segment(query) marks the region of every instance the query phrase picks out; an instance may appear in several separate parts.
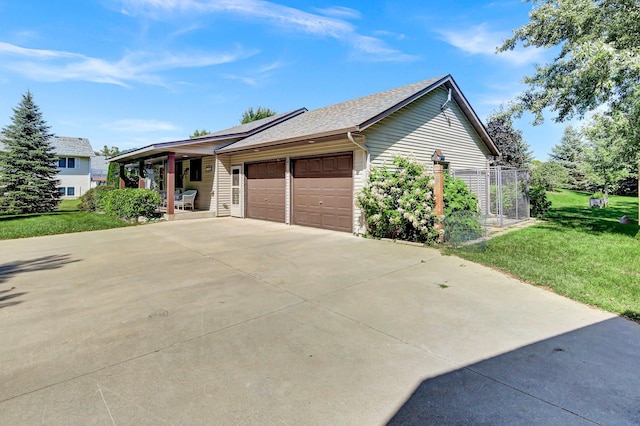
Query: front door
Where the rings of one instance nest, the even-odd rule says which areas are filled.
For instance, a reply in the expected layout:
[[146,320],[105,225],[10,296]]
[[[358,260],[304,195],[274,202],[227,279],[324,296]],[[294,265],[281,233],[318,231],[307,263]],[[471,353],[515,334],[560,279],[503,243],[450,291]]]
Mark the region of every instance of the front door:
[[241,198],[240,176],[241,170],[241,166],[232,166],[231,171],[231,216],[238,217],[242,217],[242,211],[240,202]]

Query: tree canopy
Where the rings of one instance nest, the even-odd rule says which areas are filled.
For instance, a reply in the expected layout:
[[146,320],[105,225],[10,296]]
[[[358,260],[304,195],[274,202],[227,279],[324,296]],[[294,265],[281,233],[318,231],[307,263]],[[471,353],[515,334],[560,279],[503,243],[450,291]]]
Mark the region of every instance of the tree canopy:
[[253,107],[249,107],[243,114],[241,118],[241,124],[246,124],[250,122],[256,121],[260,119],[266,118],[277,114],[277,112],[268,108],[258,106],[256,110],[253,109]]
[[511,116],[503,111],[500,111],[490,116],[486,125],[487,131],[495,143],[498,149],[501,153],[501,156],[492,161],[492,165],[496,165],[517,168],[521,168],[527,166],[531,161],[533,157],[529,145],[523,138],[522,131],[514,128]]
[[563,136],[558,144],[552,146],[552,151],[549,155],[551,159],[559,164],[567,173],[567,189],[584,191],[588,189],[589,184],[585,177],[584,163],[585,161],[585,151],[586,147],[580,132],[570,125],[565,128]]
[[200,130],[196,129],[189,137],[191,139],[197,138],[198,137],[205,136],[212,133],[204,129]]
[[23,95],[20,103],[13,110],[14,114],[10,124],[3,129],[2,141],[5,147],[0,153],[0,191],[2,195],[0,199],[0,211],[11,214],[38,213],[47,212],[55,210],[59,202],[59,192],[57,188],[57,159],[51,142],[52,134],[38,106],[34,103],[32,94],[28,92]]
[[537,66],[534,74],[523,79],[528,87],[518,98],[515,104],[516,113],[528,110],[534,114],[536,124],[543,121],[543,109],[548,108],[556,113],[555,121],[563,121],[576,116],[580,117],[601,105],[607,105],[611,113],[623,112],[627,115],[632,114],[637,125],[640,111],[640,84],[640,6],[639,0],[529,0],[533,5],[529,23],[515,30],[513,36],[505,41],[498,51],[512,50],[519,43],[526,47],[532,46],[541,48],[560,47],[560,52],[552,62]]
[[119,148],[115,146],[110,147],[110,148],[106,145],[104,145],[101,151],[94,151],[94,153],[98,156],[112,157],[116,156],[121,153],[120,152]]

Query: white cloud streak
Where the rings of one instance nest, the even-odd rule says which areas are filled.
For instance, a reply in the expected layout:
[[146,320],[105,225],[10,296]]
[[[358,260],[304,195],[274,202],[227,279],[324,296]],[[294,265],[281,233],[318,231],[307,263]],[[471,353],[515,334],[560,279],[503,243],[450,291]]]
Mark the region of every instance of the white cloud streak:
[[181,68],[191,68],[212,66],[236,61],[250,56],[256,52],[244,52],[239,46],[232,52],[215,54],[198,52],[194,52],[190,54],[175,54],[168,52],[133,52],[127,54],[119,60],[113,61],[92,57],[77,53],[53,50],[25,48],[0,41],[0,68],[4,68],[37,81],[57,82],[69,80],[84,81],[111,84],[127,87],[134,82],[153,85],[168,86],[158,74],[163,71]]
[[263,0],[122,0],[124,5],[123,13],[148,15],[158,19],[178,13],[197,15],[203,14],[230,13],[246,17],[262,20],[271,25],[321,37],[329,37],[347,43],[356,51],[356,56],[375,61],[407,61],[417,59],[412,55],[405,54],[388,46],[381,40],[358,33],[356,27],[343,19],[360,17],[359,12],[349,8],[341,7],[335,7],[318,10],[327,16],[306,12],[298,9]]
[[169,122],[150,119],[123,119],[102,125],[101,128],[107,129],[115,132],[130,133],[149,133],[158,132],[177,131],[182,129]]
[[343,19],[361,19],[361,13],[354,9],[346,7],[340,6],[332,6],[334,7],[322,8],[315,8],[314,10],[323,15],[336,18]]
[[530,64],[540,61],[543,57],[544,50],[536,48],[519,49],[496,54],[496,48],[501,45],[508,34],[488,30],[486,24],[482,24],[470,28],[466,30],[441,30],[439,33],[444,41],[471,55],[479,55],[492,56],[497,59],[506,61],[518,66]]

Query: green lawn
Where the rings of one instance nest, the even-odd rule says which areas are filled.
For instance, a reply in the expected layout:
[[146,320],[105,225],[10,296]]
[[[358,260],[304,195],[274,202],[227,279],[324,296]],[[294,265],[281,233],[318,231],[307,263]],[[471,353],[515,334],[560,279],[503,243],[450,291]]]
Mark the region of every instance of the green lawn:
[[[494,267],[534,284],[547,287],[560,294],[581,302],[640,321],[640,235],[636,238],[639,231],[638,221],[638,197],[610,197],[609,208],[593,209],[588,208],[588,195],[567,191],[548,194],[553,204],[548,220],[535,226],[506,234],[488,241],[485,245],[469,246],[447,251],[461,257]],[[634,224],[619,224],[622,215],[627,216]]]
[[63,200],[56,212],[41,214],[19,215],[14,216],[0,215],[0,240],[78,232],[115,228],[130,225],[125,222],[103,214],[78,211],[79,200]]

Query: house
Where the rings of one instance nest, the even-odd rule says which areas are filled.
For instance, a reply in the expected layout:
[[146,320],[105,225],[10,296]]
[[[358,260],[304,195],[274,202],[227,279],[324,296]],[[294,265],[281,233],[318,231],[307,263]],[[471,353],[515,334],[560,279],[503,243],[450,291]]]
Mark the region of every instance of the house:
[[170,142],[154,145],[111,159],[123,165],[132,161],[166,161],[166,183],[182,184],[205,193],[197,202],[197,208],[211,211],[216,216],[245,217],[357,233],[364,232],[364,221],[355,203],[356,195],[366,182],[368,168],[390,163],[396,154],[412,155],[419,161],[432,164],[434,150],[441,150],[450,169],[487,169],[490,157],[499,155],[498,150],[451,75],[446,75],[311,111],[301,109],[267,119],[248,127],[240,126],[193,140]]
[[82,195],[91,188],[91,159],[95,155],[89,140],[85,138],[67,137],[62,137],[54,136],[51,142],[55,152],[58,157],[58,174],[60,195],[62,199],[70,199],[77,198]]
[[95,188],[96,186],[105,185],[108,171],[108,164],[106,156],[96,156],[91,157],[91,161],[90,178],[91,176],[90,187]]
[[[85,138],[65,137],[60,137],[55,136],[50,140],[55,153],[58,157],[58,172],[57,176],[60,193],[62,199],[70,199],[79,197],[87,191],[91,186],[91,179],[90,175],[91,165],[91,158],[95,156],[89,140]],[[5,147],[0,141],[0,151]]]

